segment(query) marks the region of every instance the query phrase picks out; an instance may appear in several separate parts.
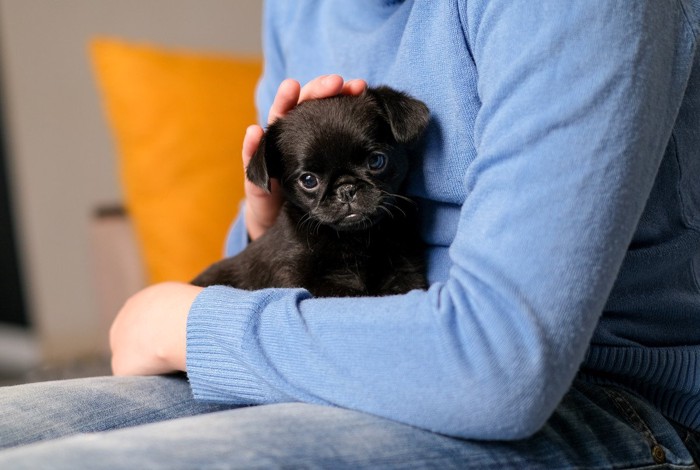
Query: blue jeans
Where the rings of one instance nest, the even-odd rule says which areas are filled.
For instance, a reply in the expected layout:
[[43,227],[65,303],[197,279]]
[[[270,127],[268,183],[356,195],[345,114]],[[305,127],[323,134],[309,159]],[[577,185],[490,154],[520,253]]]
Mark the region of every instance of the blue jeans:
[[[699,453],[700,437],[669,422],[644,401],[629,392],[577,381],[544,428],[528,440],[512,442],[478,442],[452,438],[350,410],[297,403],[235,408],[194,402],[184,377],[107,377],[32,384],[0,389],[0,469],[158,468],[177,469],[236,468],[480,468],[695,468],[691,452]],[[468,410],[454,410],[468,415]]]

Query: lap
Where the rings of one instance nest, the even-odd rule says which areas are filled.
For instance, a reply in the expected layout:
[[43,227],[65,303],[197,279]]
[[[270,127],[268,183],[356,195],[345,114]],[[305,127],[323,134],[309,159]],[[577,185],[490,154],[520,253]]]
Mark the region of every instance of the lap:
[[[532,438],[514,442],[479,442],[452,438],[351,410],[296,403],[260,406],[214,411],[206,414],[195,406],[174,419],[108,432],[86,434],[34,444],[0,452],[0,468],[35,468],[50,463],[52,468],[75,468],[78,462],[97,468],[278,468],[559,468],[586,467],[590,468],[683,467],[693,468],[692,459],[672,425],[641,400],[623,391],[578,382],[565,398],[546,426]],[[193,405],[181,383],[159,381],[153,386],[177,389],[169,399],[157,398],[178,407],[183,402]]]
[[180,376],[136,377],[111,377],[104,377],[36,383],[0,388],[0,449],[42,440],[48,440],[79,433],[97,432],[128,427],[230,408],[197,402],[193,399],[187,380]]

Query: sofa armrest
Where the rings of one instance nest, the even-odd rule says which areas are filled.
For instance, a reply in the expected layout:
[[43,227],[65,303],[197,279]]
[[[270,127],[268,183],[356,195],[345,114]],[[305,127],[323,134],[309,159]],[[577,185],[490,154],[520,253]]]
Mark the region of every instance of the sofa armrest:
[[90,226],[90,233],[92,256],[93,283],[95,291],[98,311],[103,330],[107,332],[116,314],[130,296],[147,285],[145,271],[132,224],[123,207],[116,205],[99,207],[91,217]]

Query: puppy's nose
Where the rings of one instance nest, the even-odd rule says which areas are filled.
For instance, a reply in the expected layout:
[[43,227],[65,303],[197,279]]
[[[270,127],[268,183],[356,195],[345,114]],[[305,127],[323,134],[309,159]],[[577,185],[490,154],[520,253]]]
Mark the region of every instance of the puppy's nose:
[[354,200],[356,196],[357,189],[356,185],[350,184],[344,184],[339,186],[336,191],[337,197],[341,202],[348,203]]

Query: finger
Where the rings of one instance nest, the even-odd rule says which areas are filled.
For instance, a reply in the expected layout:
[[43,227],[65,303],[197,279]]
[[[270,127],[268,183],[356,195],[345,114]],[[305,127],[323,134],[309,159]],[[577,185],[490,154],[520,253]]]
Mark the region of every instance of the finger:
[[278,180],[271,178],[271,192],[268,193],[246,180],[246,185],[251,187],[245,191],[247,195],[246,199],[245,222],[247,230],[251,240],[255,240],[273,225],[281,207],[283,198]]
[[342,91],[344,83],[343,78],[339,75],[333,74],[318,77],[305,84],[300,91],[299,102],[315,99],[325,98],[337,95]]
[[296,106],[299,101],[299,98],[301,86],[296,80],[290,79],[285,79],[280,85],[268,115],[268,124],[272,123],[279,118],[283,116],[290,110]]
[[244,169],[247,167],[252,157],[256,152],[264,133],[263,129],[257,125],[251,125],[246,130],[242,147],[242,157]]
[[354,79],[348,81],[344,83],[340,94],[347,95],[358,95],[364,92],[367,88],[367,84],[364,80],[360,79]]

